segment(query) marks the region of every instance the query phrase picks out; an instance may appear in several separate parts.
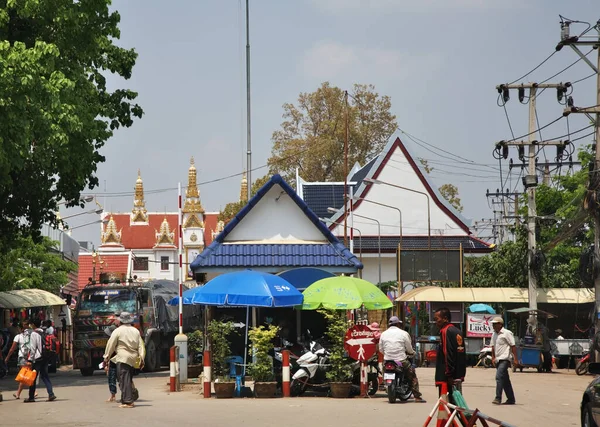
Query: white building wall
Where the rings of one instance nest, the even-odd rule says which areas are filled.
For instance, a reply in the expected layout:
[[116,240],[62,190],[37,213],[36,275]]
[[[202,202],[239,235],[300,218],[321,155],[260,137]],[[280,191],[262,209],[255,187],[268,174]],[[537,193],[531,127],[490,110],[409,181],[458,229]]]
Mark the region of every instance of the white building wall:
[[[379,280],[379,262],[378,255],[369,253],[370,254],[363,254],[362,260],[364,267],[362,271],[362,278],[374,284],[377,284]],[[396,256],[392,257],[387,254],[382,254],[381,261],[381,282],[397,281]]]
[[169,256],[170,262],[178,262],[177,254],[177,250],[157,250],[159,251],[151,250],[134,250],[133,252],[134,256],[139,258],[148,257],[148,270],[146,271],[136,270],[132,268],[132,276],[137,275],[138,279],[146,280],[149,279],[163,279],[179,281],[179,268],[178,264],[170,264],[170,269],[167,271],[161,271],[161,264],[160,262],[161,256]]
[[267,240],[271,243],[290,243],[302,241],[315,242],[326,242],[326,238],[315,226],[284,190],[276,183],[241,221],[225,239],[225,242],[248,242],[253,241],[258,242]]
[[[382,184],[372,184],[367,194],[366,199],[393,206],[401,209],[403,235],[428,235],[428,219],[427,196]],[[376,179],[405,187],[425,193],[429,192],[402,152],[399,147],[395,147],[388,162],[383,168]],[[381,224],[381,235],[399,235],[400,229],[400,213],[396,210],[363,201],[354,210],[355,214],[377,219]],[[431,235],[467,235],[458,223],[449,217],[447,213],[436,204],[432,195],[430,195]],[[353,221],[355,228],[359,229],[364,236],[378,236],[377,222],[355,216]],[[339,225],[334,231],[334,235],[343,235],[343,225]]]

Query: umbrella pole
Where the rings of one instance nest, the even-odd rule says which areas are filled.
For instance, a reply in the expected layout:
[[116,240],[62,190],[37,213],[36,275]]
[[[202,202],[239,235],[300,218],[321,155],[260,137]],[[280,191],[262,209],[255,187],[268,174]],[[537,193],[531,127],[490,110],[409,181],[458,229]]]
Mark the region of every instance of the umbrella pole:
[[245,341],[244,364],[243,369],[242,379],[245,380],[246,372],[247,357],[248,351],[248,332],[249,324],[248,326],[249,318],[249,307],[247,307],[246,314],[246,323],[245,330],[246,328]]

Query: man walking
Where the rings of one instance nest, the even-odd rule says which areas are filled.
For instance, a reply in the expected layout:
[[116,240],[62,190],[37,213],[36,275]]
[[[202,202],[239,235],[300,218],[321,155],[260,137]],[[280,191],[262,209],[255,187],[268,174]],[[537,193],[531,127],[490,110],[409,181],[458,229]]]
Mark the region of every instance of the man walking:
[[[23,401],[26,403],[31,403],[35,402],[37,377],[40,377],[45,384],[48,394],[48,401],[53,401],[57,399],[53,391],[53,387],[48,374],[48,360],[44,356],[44,343],[43,339],[44,333],[41,328],[42,320],[37,317],[29,322],[29,328],[24,333],[24,338],[28,351],[26,356],[27,360],[27,365],[37,372],[36,379],[29,388],[29,397]],[[33,331],[32,327],[36,328]]]
[[381,334],[379,340],[379,350],[383,355],[385,360],[390,360],[400,364],[404,368],[411,385],[414,397],[416,402],[425,403],[419,390],[419,383],[415,371],[406,356],[413,356],[415,353],[412,347],[410,335],[401,328],[402,323],[397,316],[392,316],[388,322],[388,329]]
[[462,391],[462,383],[466,374],[466,355],[463,337],[460,330],[451,324],[451,314],[449,308],[441,308],[434,313],[434,321],[440,332],[440,343],[437,354],[436,361],[435,381],[440,391],[440,395],[442,390],[441,386],[445,383],[447,384],[450,402],[456,404],[453,399],[452,394],[453,388]]
[[[513,332],[503,327],[505,321],[500,317],[495,317],[492,321],[492,326],[494,330],[491,340],[492,352],[492,364],[497,367],[496,378],[496,395],[492,403],[497,404],[514,405],[516,402],[514,393],[508,371],[511,366],[510,358],[512,353],[513,359],[513,363],[518,367],[518,360]],[[503,404],[501,401],[503,390],[507,399]]]
[[[131,325],[133,322],[133,316],[127,312],[121,312],[119,319],[120,326],[111,334],[105,350],[104,359],[105,365],[108,365],[111,360],[117,365],[117,373],[121,390],[121,408],[134,408],[133,383],[132,378],[135,367],[139,362],[141,370],[144,364],[145,350],[143,341],[138,330]],[[117,356],[110,358],[115,351]]]

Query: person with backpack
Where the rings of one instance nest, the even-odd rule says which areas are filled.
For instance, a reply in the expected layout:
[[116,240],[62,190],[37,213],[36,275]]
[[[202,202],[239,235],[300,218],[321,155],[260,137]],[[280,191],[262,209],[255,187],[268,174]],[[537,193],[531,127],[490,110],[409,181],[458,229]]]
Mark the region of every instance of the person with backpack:
[[[29,388],[29,396],[23,403],[31,403],[35,402],[37,376],[41,378],[45,385],[48,393],[48,397],[47,401],[52,401],[56,400],[51,381],[48,375],[48,359],[51,354],[52,340],[49,335],[44,332],[41,328],[41,318],[36,318],[30,322],[29,328],[25,332],[27,335],[25,339],[28,343],[27,350],[27,365],[37,372],[36,379]],[[48,342],[50,342],[50,350],[48,347]]]
[[[5,363],[8,365],[10,359],[14,353],[16,349],[18,353],[17,360],[17,366],[20,370],[26,363],[26,354],[27,350],[25,344],[25,336],[24,332],[19,332],[14,336],[12,345],[9,350],[5,359]],[[16,393],[13,393],[13,397],[16,399],[20,399],[23,387],[23,383],[19,383],[18,389]],[[17,320],[16,326],[19,327],[20,324]]]

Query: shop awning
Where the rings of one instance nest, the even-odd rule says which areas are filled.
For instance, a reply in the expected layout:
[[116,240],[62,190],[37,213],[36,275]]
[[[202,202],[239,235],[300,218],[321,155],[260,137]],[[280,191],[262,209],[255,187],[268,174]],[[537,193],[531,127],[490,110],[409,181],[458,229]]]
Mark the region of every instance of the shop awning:
[[[401,302],[454,302],[477,303],[528,303],[528,290],[525,288],[445,288],[430,286],[425,286],[408,291],[395,300]],[[585,288],[574,289],[568,288],[557,288],[553,289],[537,289],[537,303],[560,303],[565,304],[594,303],[594,290]]]
[[2,292],[0,292],[0,308],[10,309],[19,308],[23,308],[40,307],[65,305],[66,303],[63,299],[49,292],[38,289],[25,289]]

